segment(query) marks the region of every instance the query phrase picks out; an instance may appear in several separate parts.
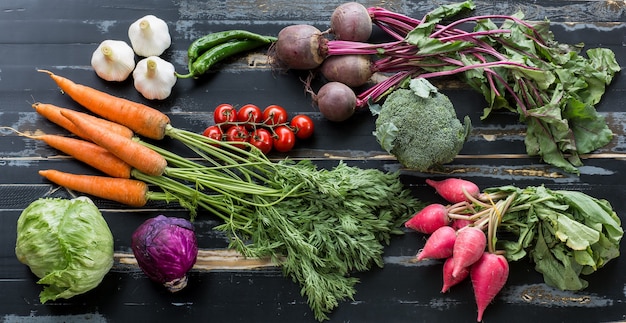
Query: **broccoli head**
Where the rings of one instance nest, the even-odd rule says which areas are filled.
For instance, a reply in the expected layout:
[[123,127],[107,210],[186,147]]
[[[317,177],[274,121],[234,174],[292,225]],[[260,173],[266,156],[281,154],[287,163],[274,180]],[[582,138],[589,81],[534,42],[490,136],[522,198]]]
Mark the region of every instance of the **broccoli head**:
[[424,79],[417,78],[410,81],[409,88],[399,88],[389,94],[377,112],[376,129],[374,134],[381,147],[396,157],[403,166],[420,171],[426,171],[432,167],[451,162],[462,148],[471,129],[471,124],[469,117],[465,117],[464,126],[457,117],[455,109],[448,97],[438,91],[431,83]]

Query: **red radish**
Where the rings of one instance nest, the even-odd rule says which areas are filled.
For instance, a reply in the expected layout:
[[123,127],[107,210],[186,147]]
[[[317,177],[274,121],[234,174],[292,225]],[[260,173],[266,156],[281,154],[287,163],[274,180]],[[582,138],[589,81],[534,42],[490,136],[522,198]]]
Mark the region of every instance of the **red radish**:
[[447,209],[443,204],[434,203],[427,206],[418,212],[410,219],[405,223],[405,227],[412,229],[425,234],[431,234],[441,227],[446,226],[450,223],[450,220]]
[[346,85],[340,82],[328,82],[321,87],[316,96],[315,94],[314,100],[324,117],[330,121],[339,122],[344,121],[351,117],[354,113],[356,108],[356,96],[353,90]]
[[273,49],[278,63],[284,65],[288,68],[302,70],[317,68],[323,61],[328,53],[322,53],[321,49],[326,47],[325,44],[328,40],[324,38],[320,30],[313,26],[304,24],[286,26],[279,33]]
[[329,81],[335,81],[343,83],[350,87],[357,87],[366,84],[370,79],[373,74],[370,57],[364,55],[340,55],[336,56],[331,56],[325,59],[320,68],[320,70],[324,77]]
[[483,314],[486,308],[504,286],[508,278],[509,270],[509,265],[506,259],[503,255],[499,255],[487,252],[484,252],[480,259],[470,267],[470,274],[476,302],[478,309],[477,322],[482,321]]
[[448,178],[448,179],[437,181],[429,179],[426,179],[426,183],[437,191],[437,193],[450,203],[455,203],[462,202],[467,200],[464,190],[471,196],[476,198],[480,195],[480,190],[477,185],[472,182],[465,180],[457,178]]
[[372,20],[367,9],[362,4],[355,2],[348,2],[342,4],[335,9],[331,16],[330,23],[331,29],[330,31],[335,35],[336,39],[361,42],[367,41],[370,37],[372,32]]
[[458,230],[469,225],[473,223],[473,221],[464,219],[454,219],[452,222],[451,227],[455,229],[456,230]]
[[456,277],[452,275],[455,260],[454,257],[450,257],[444,262],[443,269],[443,286],[441,292],[444,293],[448,291],[451,287],[459,283],[469,276],[470,272],[470,269],[466,267],[462,269],[460,273]]
[[482,230],[476,227],[466,227],[457,231],[457,235],[453,250],[453,256],[456,260],[453,268],[452,275],[456,277],[460,274],[463,269],[470,266],[481,258],[485,250],[487,243],[486,235]]
[[422,250],[418,253],[417,258],[418,261],[425,259],[441,259],[451,257],[453,253],[453,249],[456,238],[456,232],[451,226],[442,226],[433,232],[426,242]]

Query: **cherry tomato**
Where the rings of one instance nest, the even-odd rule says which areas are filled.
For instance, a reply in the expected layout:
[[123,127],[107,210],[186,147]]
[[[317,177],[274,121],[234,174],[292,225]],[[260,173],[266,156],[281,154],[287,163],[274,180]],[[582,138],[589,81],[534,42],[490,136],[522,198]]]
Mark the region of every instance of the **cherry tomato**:
[[223,136],[223,132],[221,128],[217,125],[213,125],[208,127],[204,130],[202,134],[207,137],[214,139],[218,141],[221,141]]
[[291,119],[290,125],[295,132],[296,137],[299,139],[304,139],[308,138],[313,134],[314,128],[314,124],[311,118],[305,115],[296,115]]
[[219,104],[214,111],[214,122],[217,124],[232,122],[237,122],[237,111],[232,105],[228,104]]
[[[245,142],[248,140],[249,134],[247,130],[243,126],[239,125],[232,125],[226,130],[225,135],[227,141],[238,142]],[[246,146],[243,145],[235,144],[233,145],[235,146],[242,149]]]
[[273,140],[272,135],[270,131],[264,128],[258,128],[250,134],[249,142],[254,146],[261,150],[263,154],[269,153],[273,147]]
[[282,107],[278,105],[270,105],[263,110],[263,118],[264,122],[268,125],[274,125],[281,124],[287,122],[288,114],[286,110]]
[[[239,122],[260,123],[263,121],[263,113],[261,109],[257,106],[253,104],[246,104],[239,109],[237,115],[237,119]],[[249,129],[254,128],[254,125],[250,124],[245,126]]]
[[294,146],[296,141],[296,137],[294,132],[290,128],[286,126],[279,126],[274,129],[275,135],[273,142],[274,149],[280,152],[286,152],[291,150]]

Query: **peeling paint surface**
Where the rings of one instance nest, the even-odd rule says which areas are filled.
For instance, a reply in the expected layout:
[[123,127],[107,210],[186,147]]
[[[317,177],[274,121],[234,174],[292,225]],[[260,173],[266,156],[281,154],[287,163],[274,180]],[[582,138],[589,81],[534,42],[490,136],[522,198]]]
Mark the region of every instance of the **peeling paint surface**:
[[512,303],[526,303],[538,306],[553,307],[604,307],[613,305],[614,300],[605,298],[597,295],[587,294],[583,292],[575,292],[561,291],[557,289],[549,287],[543,284],[537,284],[533,285],[528,285],[516,286],[507,288],[503,296],[506,301]]
[[24,316],[10,315],[6,315],[2,317],[2,322],[7,323],[45,323],[52,322],[75,323],[91,322],[96,323],[104,323],[108,322],[105,317],[101,315],[96,313],[92,314],[88,313],[86,314],[67,315],[55,316],[40,316],[34,315]]
[[[326,121],[302,84],[309,71],[281,71],[272,66],[271,50],[264,48],[227,59],[201,78],[178,80],[169,99],[161,101],[144,100],[134,88],[132,79],[116,84],[99,79],[89,63],[92,53],[104,38],[128,41],[127,26],[145,14],[153,14],[167,21],[173,42],[162,56],[182,72],[187,72],[187,47],[196,39],[212,32],[233,29],[245,29],[272,36],[289,24],[311,24],[325,31],[329,26],[329,15],[343,1],[263,0],[171,0],[99,1],[67,0],[61,5],[53,1],[29,0],[5,0],[0,3],[0,157],[0,309],[0,322],[153,322],[181,320],[223,322],[316,322],[300,287],[284,276],[283,269],[270,259],[245,257],[229,249],[228,234],[213,229],[223,222],[208,212],[199,215],[194,223],[201,252],[184,291],[172,294],[150,281],[136,264],[130,245],[131,232],[146,219],[161,214],[189,218],[189,213],[175,202],[151,201],[143,208],[132,208],[94,197],[115,238],[115,262],[110,272],[94,292],[40,305],[39,294],[43,288],[29,269],[15,258],[15,233],[18,216],[33,201],[41,197],[70,198],[78,194],[53,184],[39,176],[38,169],[57,169],[80,174],[100,174],[95,170],[26,135],[45,134],[72,135],[38,115],[30,106],[37,101],[82,111],[86,111],[36,69],[52,70],[77,82],[134,101],[145,103],[167,114],[176,128],[200,132],[212,123],[213,108],[224,102],[239,106],[251,103],[264,107],[274,103],[284,106],[292,115],[305,114],[315,122],[315,137],[299,142],[291,153],[270,155],[270,160],[310,160],[321,168],[332,168],[340,162],[359,167],[398,172],[403,183],[415,196],[429,203],[446,203],[425,182],[426,178],[458,177],[470,180],[483,188],[505,185],[528,186],[544,185],[552,189],[576,190],[609,201],[622,221],[626,224],[626,94],[626,79],[620,71],[596,107],[615,136],[608,145],[583,156],[579,174],[570,174],[549,166],[536,156],[527,156],[524,143],[526,128],[516,113],[496,110],[483,120],[484,98],[458,79],[437,79],[433,83],[452,100],[459,116],[470,116],[473,128],[464,148],[450,164],[424,172],[403,168],[393,156],[382,149],[373,136],[375,119],[369,111],[360,110],[344,124]],[[475,320],[476,308],[470,280],[462,282],[446,293],[441,293],[443,260],[416,261],[416,256],[428,237],[403,227],[401,235],[394,235],[384,250],[381,269],[375,265],[368,271],[350,276],[358,281],[354,297],[341,300],[327,322],[462,322]],[[626,261],[619,258],[588,277],[590,287],[579,292],[563,291],[547,286],[530,261],[512,262],[510,280],[486,311],[485,322],[521,323],[532,322],[626,322]],[[531,23],[548,19],[556,41],[584,45],[583,50],[600,46],[612,49],[621,65],[626,67],[626,1],[580,0],[495,1],[475,0],[474,15],[522,13]],[[360,0],[365,6],[381,6],[417,18],[450,1],[436,0]],[[202,159],[168,137],[159,143],[196,162]],[[311,85],[314,93],[323,82],[317,79]],[[370,85],[383,79],[377,74]],[[626,254],[623,241],[620,252]]]

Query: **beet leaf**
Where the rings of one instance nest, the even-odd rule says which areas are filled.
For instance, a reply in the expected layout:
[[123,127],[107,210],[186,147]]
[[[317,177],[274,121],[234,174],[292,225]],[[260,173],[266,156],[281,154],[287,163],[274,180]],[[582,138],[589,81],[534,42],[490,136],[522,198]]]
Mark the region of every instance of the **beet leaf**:
[[[580,155],[589,153],[608,144],[613,136],[604,119],[594,107],[601,99],[616,73],[621,70],[611,49],[601,48],[588,49],[584,56],[580,52],[584,44],[571,45],[558,43],[550,31],[548,21],[532,22],[524,21],[522,12],[511,15],[495,15],[462,17],[444,25],[442,21],[447,21],[465,10],[474,8],[473,2],[470,0],[440,7],[427,14],[422,21],[378,8],[369,9],[374,21],[396,39],[404,35],[403,42],[387,43],[383,54],[394,59],[382,59],[375,64],[380,71],[397,72],[390,79],[359,95],[360,102],[377,101],[394,89],[403,85],[406,78],[431,78],[456,75],[485,97],[487,103],[481,119],[487,118],[494,110],[504,109],[518,114],[527,127],[525,142],[527,154],[537,156],[547,163],[577,174],[582,163]],[[341,43],[345,53],[347,49],[349,43]],[[474,25],[471,31],[466,30],[468,25]],[[415,50],[411,51],[407,44],[414,46]],[[367,48],[360,44],[360,50]],[[401,46],[402,51],[394,51]],[[399,67],[407,67],[403,72]]]

